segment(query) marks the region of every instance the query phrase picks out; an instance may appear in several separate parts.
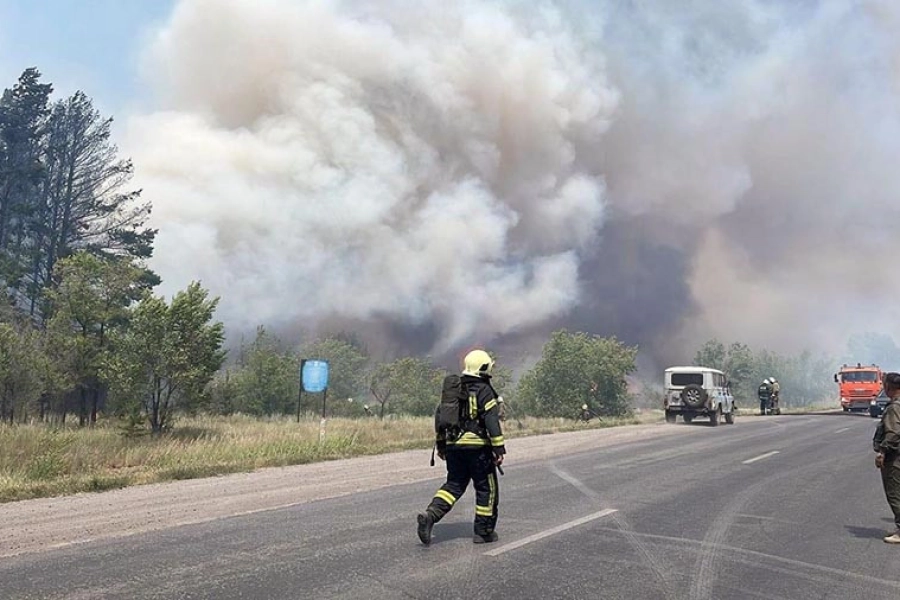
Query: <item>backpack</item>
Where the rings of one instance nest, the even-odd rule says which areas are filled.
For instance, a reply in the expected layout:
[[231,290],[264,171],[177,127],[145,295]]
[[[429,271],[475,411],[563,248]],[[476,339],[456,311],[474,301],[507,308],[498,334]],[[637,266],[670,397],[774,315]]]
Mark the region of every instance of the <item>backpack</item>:
[[463,427],[467,419],[467,411],[469,399],[468,392],[459,375],[451,374],[444,378],[442,386],[441,397],[437,412],[437,426],[438,432],[444,435],[445,439],[454,440],[463,433]]

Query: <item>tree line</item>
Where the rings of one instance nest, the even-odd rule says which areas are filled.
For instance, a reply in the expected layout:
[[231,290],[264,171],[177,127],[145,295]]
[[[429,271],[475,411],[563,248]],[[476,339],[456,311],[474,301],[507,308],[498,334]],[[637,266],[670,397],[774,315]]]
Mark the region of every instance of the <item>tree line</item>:
[[[313,340],[293,350],[263,328],[259,328],[254,340],[241,346],[235,362],[217,373],[210,384],[207,410],[218,414],[289,415],[297,411],[314,413],[320,411],[321,395],[300,396],[300,357],[328,360],[330,368],[327,414],[340,416],[384,418],[388,415],[428,416],[433,415],[443,378],[449,373],[427,357],[405,356],[386,362],[374,360],[361,342],[349,335],[339,335]],[[604,338],[584,333],[561,330],[554,333],[544,346],[540,359],[515,383],[511,368],[499,357],[491,383],[505,399],[511,413],[520,416],[575,417],[583,404],[588,404],[595,414],[622,416],[631,410],[625,377],[635,371],[637,348],[626,346],[614,338]]]
[[97,256],[82,250],[58,261],[53,272],[54,285],[45,293],[48,317],[40,327],[24,313],[8,315],[0,325],[0,418],[7,423],[34,421],[63,424],[73,412],[81,426],[96,423],[101,412],[122,418],[134,428],[146,427],[157,434],[170,427],[175,412],[201,406],[208,383],[225,360],[223,325],[213,319],[217,301],[195,282],[168,301],[143,288],[141,270],[126,260]]
[[198,403],[211,376],[224,362],[222,325],[213,320],[216,302],[196,282],[168,301],[151,293],[160,280],[144,263],[152,254],[156,231],[146,225],[151,208],[129,184],[134,170],[130,160],[121,158],[111,138],[113,118],[102,116],[88,96],[80,91],[67,98],[53,100],[53,84],[44,83],[38,70],[30,67],[0,97],[0,281],[4,293],[0,305],[0,420],[11,423],[33,419],[64,422],[73,412],[81,425],[96,422],[101,409],[144,423],[156,433],[165,429],[173,409]]
[[764,379],[774,377],[780,382],[782,401],[789,406],[808,406],[836,398],[837,391],[832,377],[841,362],[868,362],[885,359],[890,363],[892,355],[900,360],[900,353],[889,336],[864,332],[849,339],[847,352],[842,358],[820,353],[816,354],[807,350],[795,355],[784,355],[764,349],[756,350],[740,342],[726,344],[716,339],[709,340],[695,353],[694,364],[719,369],[725,372],[730,380],[735,398],[739,404],[750,405],[757,401],[757,388]]
[[[177,415],[204,413],[224,415],[242,414],[266,417],[320,412],[321,394],[300,396],[300,357],[328,360],[330,370],[327,415],[344,417],[429,416],[434,412],[442,380],[448,373],[426,357],[407,356],[383,363],[371,358],[362,343],[347,335],[324,337],[291,349],[261,326],[252,341],[241,345],[233,362],[225,367],[224,329],[213,317],[217,302],[196,282],[169,301],[146,292],[132,301],[136,272],[128,265],[80,253],[59,262],[59,286],[52,294],[53,316],[44,330],[22,323],[0,323],[0,395],[3,418],[9,423],[29,421],[64,422],[71,411],[82,425],[94,424],[101,414],[121,419],[130,433],[145,428],[159,434],[172,426]],[[636,347],[629,347],[614,339],[562,330],[554,333],[545,345],[540,360],[514,385],[510,367],[496,365],[492,385],[505,397],[512,416],[575,417],[583,403],[598,415],[623,416],[632,410],[625,377],[635,370]]]

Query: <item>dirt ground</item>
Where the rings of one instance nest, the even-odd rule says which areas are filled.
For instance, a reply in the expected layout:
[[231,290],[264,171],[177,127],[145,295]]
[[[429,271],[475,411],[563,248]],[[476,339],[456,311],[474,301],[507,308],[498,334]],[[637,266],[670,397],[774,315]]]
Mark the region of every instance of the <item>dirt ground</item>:
[[[443,479],[445,472],[439,460],[434,468],[429,467],[430,451],[416,450],[398,453],[263,470],[250,473],[133,487],[100,493],[21,501],[0,506],[0,558],[87,542],[98,539],[124,536],[291,506],[317,500],[362,492],[391,485]],[[687,434],[698,429],[653,424],[510,439],[507,444],[508,454],[504,467],[514,469],[516,465],[652,437]]]

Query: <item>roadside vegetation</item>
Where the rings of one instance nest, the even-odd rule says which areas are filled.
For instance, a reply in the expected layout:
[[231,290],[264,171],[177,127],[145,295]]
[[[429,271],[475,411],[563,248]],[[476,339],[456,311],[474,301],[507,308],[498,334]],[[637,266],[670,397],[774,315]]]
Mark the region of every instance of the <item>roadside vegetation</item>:
[[[124,436],[112,423],[105,421],[92,428],[50,428],[39,425],[0,426],[0,502],[106,490],[134,485],[202,477],[412,449],[422,449],[421,460],[426,463],[433,438],[431,419],[424,417],[402,417],[383,420],[339,418],[327,420],[324,438],[320,438],[320,419],[306,415],[299,423],[290,418],[261,419],[242,415],[194,417],[180,420],[177,428],[165,435]],[[572,419],[528,417],[506,421],[506,432],[509,438],[661,421],[660,414],[647,414],[580,422]]]
[[758,407],[757,388],[764,379],[774,376],[781,384],[782,410],[786,412],[813,409],[836,406],[836,389],[831,376],[835,372],[836,358],[805,351],[793,356],[782,355],[765,349],[757,350],[738,342],[727,344],[714,339],[705,343],[694,355],[694,364],[718,369],[727,373],[737,404],[747,413],[750,407]]

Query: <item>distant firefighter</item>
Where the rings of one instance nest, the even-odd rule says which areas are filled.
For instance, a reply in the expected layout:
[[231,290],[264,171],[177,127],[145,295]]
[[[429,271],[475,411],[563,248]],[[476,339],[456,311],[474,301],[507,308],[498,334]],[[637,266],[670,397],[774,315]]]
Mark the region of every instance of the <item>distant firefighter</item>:
[[594,418],[599,418],[598,414],[591,410],[587,404],[583,404],[581,408],[579,416],[580,420],[587,422]]

